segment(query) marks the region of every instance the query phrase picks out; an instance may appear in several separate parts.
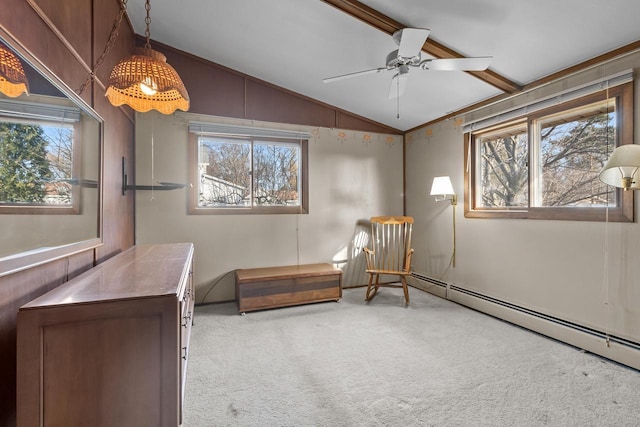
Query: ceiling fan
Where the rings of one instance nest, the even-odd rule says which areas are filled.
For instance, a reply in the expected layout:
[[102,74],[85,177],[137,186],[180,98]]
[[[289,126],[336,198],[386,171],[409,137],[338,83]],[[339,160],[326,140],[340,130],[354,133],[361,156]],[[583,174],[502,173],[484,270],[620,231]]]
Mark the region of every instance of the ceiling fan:
[[396,31],[393,35],[393,39],[399,48],[389,53],[386,59],[386,66],[373,69],[355,72],[323,79],[323,83],[329,83],[358,76],[385,71],[396,71],[392,78],[389,93],[389,99],[400,97],[404,92],[408,78],[409,71],[411,67],[427,70],[448,71],[456,70],[467,71],[486,71],[493,57],[485,57],[453,58],[435,59],[423,59],[421,53],[422,48],[431,30],[419,28],[405,28]]

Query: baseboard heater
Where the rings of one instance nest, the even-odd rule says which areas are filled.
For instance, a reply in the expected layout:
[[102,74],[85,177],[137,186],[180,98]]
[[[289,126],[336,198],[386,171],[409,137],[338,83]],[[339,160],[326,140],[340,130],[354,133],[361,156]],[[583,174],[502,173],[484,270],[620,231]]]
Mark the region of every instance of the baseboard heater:
[[495,304],[541,319],[582,332],[609,342],[614,342],[620,345],[636,350],[640,351],[640,343],[628,340],[620,337],[609,335],[604,332],[542,313],[511,303],[470,290],[461,287],[447,282],[429,277],[419,273],[412,272],[411,276],[421,281],[432,284],[447,290],[446,295],[453,291],[468,295]]
[[419,273],[413,272],[412,271],[411,276],[422,281],[427,282],[432,284],[444,288],[442,289],[447,289],[450,285],[446,282],[426,276]]

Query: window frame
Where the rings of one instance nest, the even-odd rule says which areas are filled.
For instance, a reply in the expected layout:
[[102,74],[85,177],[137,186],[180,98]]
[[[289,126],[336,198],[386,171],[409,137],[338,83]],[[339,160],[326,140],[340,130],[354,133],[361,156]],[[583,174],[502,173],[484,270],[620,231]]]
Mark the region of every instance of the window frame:
[[533,146],[532,127],[533,121],[542,117],[608,99],[615,99],[616,123],[616,137],[614,147],[633,143],[634,127],[634,100],[633,81],[539,110],[498,125],[494,127],[526,121],[528,136],[528,154],[529,158],[528,179],[529,202],[527,207],[482,208],[476,206],[476,174],[477,166],[475,135],[483,133],[486,129],[464,133],[464,217],[469,218],[501,218],[553,220],[592,221],[635,222],[634,201],[634,192],[611,188],[616,194],[616,205],[604,207],[531,207],[534,181],[533,156],[536,151]]
[[[0,203],[0,214],[31,215],[77,215],[81,214],[80,202],[81,192],[80,186],[76,185],[71,185],[71,204],[65,205],[61,205],[42,203]],[[63,123],[73,128],[72,147],[71,151],[72,161],[72,177],[79,176],[81,159],[81,121],[70,123]],[[2,116],[1,122],[22,123],[33,125],[42,125],[57,126],[60,124],[54,120],[42,120],[34,118],[26,119],[19,119],[12,122],[10,117]]]
[[[268,137],[214,134],[208,135],[189,132],[189,166],[190,186],[188,200],[188,214],[197,215],[229,215],[274,214],[309,214],[308,204],[309,195],[308,175],[308,139],[292,139]],[[198,165],[199,155],[199,140],[200,136],[217,136],[223,138],[240,138],[249,141],[267,142],[272,141],[277,143],[296,144],[300,146],[300,181],[301,197],[299,206],[253,206],[221,207],[204,207],[198,206],[200,173]],[[253,172],[253,151],[251,157],[251,167]],[[253,193],[250,199],[254,199]]]

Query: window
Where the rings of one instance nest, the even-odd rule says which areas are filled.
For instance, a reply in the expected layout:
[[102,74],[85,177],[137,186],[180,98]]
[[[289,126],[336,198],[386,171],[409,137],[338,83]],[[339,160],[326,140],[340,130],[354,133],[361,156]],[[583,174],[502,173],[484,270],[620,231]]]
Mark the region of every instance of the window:
[[0,190],[0,213],[77,213],[78,197],[77,186],[73,185],[74,169],[74,125],[68,123],[0,116]]
[[208,133],[191,134],[193,148],[194,158],[192,164],[192,175],[195,183],[190,200],[190,214],[220,213],[224,214],[261,213],[307,213],[307,140],[278,138],[257,136],[235,136],[227,134],[219,135]]
[[598,175],[615,146],[633,141],[633,83],[629,83],[567,102],[478,131],[465,133],[465,150],[467,154],[465,161],[465,217],[486,217],[583,220],[604,220],[607,208],[610,221],[633,221],[633,193],[611,188],[601,182]]
[[528,144],[526,123],[519,123],[477,135],[475,140],[479,161],[477,172],[478,189],[475,206],[485,208],[497,208],[524,207],[528,206]]

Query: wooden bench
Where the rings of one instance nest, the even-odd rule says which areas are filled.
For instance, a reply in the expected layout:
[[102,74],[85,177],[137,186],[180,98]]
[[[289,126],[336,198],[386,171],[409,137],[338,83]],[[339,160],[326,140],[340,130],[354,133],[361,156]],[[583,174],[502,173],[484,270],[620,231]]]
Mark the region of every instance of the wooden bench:
[[236,293],[239,312],[243,315],[249,311],[326,301],[339,301],[342,296],[342,271],[329,264],[312,264],[306,265],[244,269],[236,270]]

